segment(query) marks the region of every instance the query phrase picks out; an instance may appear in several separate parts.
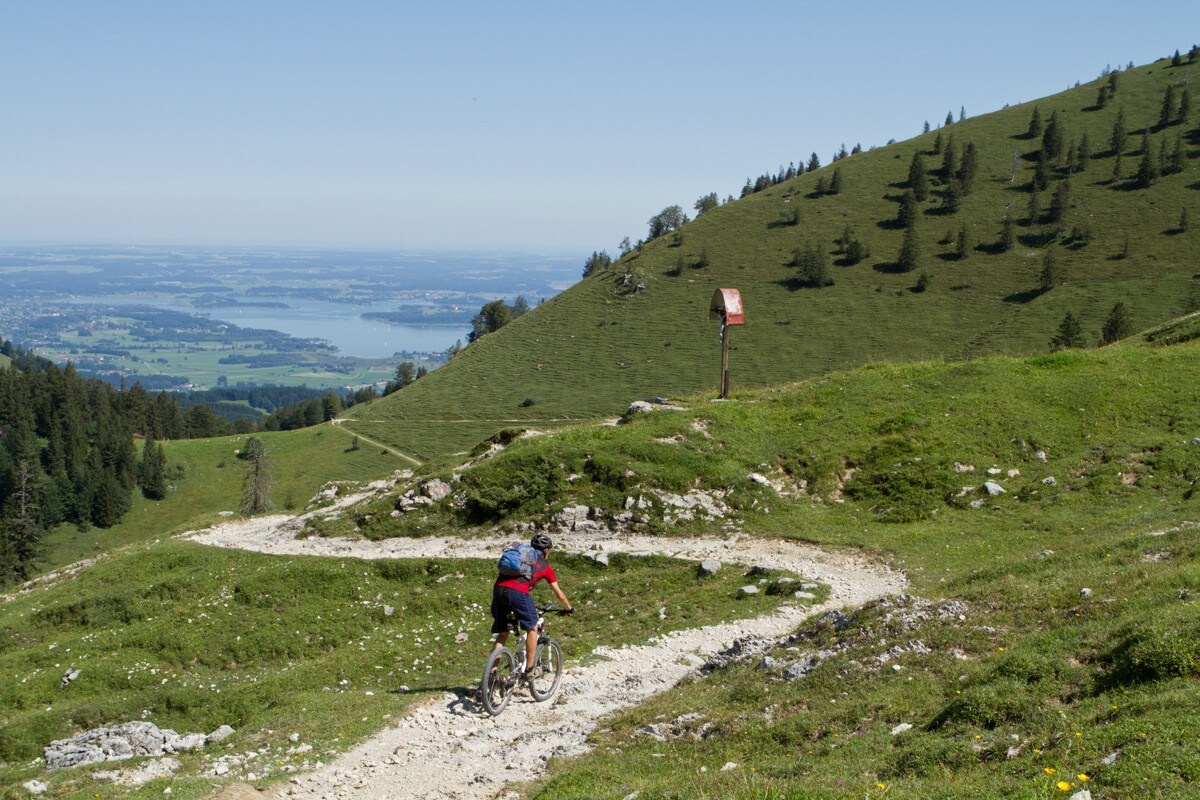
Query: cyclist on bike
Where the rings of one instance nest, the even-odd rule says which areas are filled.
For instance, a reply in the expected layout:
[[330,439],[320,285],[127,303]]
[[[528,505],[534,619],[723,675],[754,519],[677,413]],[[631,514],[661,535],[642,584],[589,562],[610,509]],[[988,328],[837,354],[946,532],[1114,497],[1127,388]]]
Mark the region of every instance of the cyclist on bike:
[[[515,617],[522,630],[532,632],[536,630],[538,619],[536,605],[531,595],[531,589],[544,579],[564,607],[561,613],[572,614],[574,609],[558,584],[555,572],[548,562],[548,553],[552,546],[552,538],[540,532],[532,537],[530,544],[539,554],[533,566],[530,578],[499,576],[494,584],[491,611],[493,619],[492,632],[496,634],[493,651],[505,645],[509,636],[508,622],[510,615]],[[526,636],[526,649],[523,672],[527,679],[531,679],[538,637],[534,634]]]

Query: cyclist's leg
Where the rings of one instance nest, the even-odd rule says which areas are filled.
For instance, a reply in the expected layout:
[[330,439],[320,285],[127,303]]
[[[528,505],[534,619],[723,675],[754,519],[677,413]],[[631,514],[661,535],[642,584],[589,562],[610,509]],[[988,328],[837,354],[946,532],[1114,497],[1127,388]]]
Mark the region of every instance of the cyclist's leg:
[[509,637],[509,620],[511,612],[511,608],[508,602],[507,593],[502,587],[494,586],[491,607],[491,613],[493,620],[491,631],[496,636],[491,649],[492,653],[506,644]]
[[526,640],[524,667],[527,668],[533,665],[537,641],[537,611],[535,602],[530,594],[507,588],[507,601],[513,609],[521,630],[528,632]]

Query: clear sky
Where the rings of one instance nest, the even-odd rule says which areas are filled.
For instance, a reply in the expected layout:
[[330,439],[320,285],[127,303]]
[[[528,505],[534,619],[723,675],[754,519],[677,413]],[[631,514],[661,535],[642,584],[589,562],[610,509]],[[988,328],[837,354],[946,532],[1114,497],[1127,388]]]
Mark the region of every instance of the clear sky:
[[1107,64],[1146,63],[1200,41],[1200,1],[1040,2],[756,2],[752,0],[544,0],[339,2],[0,0],[0,242],[18,243],[238,244],[576,251],[582,255],[646,236],[646,221],[668,204],[686,208],[709,191],[736,195],[746,179],[817,152],[825,163],[841,144],[870,146],[912,136],[965,106],[968,117],[1042,96],[1097,77]]

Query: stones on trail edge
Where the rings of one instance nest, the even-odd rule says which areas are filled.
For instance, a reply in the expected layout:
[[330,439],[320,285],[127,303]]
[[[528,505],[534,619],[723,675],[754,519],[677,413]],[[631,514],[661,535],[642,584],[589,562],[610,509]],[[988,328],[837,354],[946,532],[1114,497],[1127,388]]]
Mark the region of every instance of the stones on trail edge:
[[700,562],[698,569],[700,574],[707,576],[715,575],[722,567],[722,563],[719,561],[711,559],[705,559]]
[[169,729],[160,729],[152,723],[141,721],[132,721],[113,726],[94,729],[66,739],[52,741],[43,751],[46,767],[51,770],[87,764],[126,759],[138,756],[159,756],[200,748],[228,737],[235,731],[226,724],[207,735],[198,733],[179,734]]

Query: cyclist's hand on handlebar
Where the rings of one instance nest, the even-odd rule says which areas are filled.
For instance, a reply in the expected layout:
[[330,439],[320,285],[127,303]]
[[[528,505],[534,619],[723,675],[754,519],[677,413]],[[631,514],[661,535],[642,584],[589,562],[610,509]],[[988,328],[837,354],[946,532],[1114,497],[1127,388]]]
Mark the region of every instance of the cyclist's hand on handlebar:
[[570,616],[574,614],[575,609],[573,607],[564,609],[559,610],[558,612],[560,616]]

